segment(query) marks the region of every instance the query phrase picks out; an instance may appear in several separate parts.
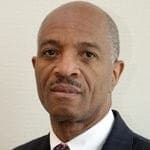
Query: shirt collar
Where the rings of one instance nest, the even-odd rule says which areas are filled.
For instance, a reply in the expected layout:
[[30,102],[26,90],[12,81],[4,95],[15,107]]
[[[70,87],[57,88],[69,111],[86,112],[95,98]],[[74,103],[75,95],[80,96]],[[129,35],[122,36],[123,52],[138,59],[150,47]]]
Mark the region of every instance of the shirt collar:
[[[74,138],[66,143],[70,148],[72,150],[86,149],[87,150],[98,150],[102,149],[104,142],[105,144],[106,139],[108,136],[112,128],[114,120],[114,116],[113,115],[112,110],[110,110],[103,119],[96,124],[92,127],[86,131],[79,135]],[[60,141],[58,138],[53,131],[51,127],[50,129],[50,141],[51,149],[52,149],[57,145],[64,142]]]

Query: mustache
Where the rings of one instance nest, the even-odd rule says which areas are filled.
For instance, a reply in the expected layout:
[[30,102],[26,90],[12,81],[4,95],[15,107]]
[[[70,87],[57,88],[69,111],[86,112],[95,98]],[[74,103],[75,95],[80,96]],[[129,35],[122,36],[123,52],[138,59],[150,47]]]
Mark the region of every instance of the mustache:
[[55,79],[55,80],[50,82],[49,86],[52,87],[53,85],[62,83],[67,84],[74,86],[78,88],[81,88],[81,83],[77,81],[73,78],[69,76],[60,76]]

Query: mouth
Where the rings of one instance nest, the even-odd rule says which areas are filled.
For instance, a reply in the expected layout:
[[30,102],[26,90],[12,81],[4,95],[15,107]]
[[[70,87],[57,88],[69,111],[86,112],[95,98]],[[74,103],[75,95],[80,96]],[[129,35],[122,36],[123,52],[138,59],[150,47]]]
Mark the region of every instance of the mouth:
[[81,94],[81,89],[78,88],[69,84],[61,83],[57,84],[56,84],[50,87],[50,91],[53,92],[57,93],[72,94]]

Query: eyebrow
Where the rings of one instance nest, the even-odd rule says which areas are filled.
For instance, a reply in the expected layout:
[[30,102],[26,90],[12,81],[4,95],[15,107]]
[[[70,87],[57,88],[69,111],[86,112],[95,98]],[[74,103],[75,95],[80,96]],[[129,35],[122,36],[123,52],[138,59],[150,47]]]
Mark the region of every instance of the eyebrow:
[[57,46],[58,47],[62,47],[62,44],[61,46],[60,41],[51,39],[47,40],[46,40],[42,42],[39,44],[39,48],[43,47],[44,46],[49,44],[50,45]]
[[[79,43],[75,44],[75,47],[78,48],[84,47],[93,48],[99,50],[101,49],[99,45],[97,43],[91,42],[77,42]],[[58,47],[62,47],[63,46],[59,40],[49,39],[50,40],[46,40],[42,42],[39,44],[39,48],[43,47],[44,46],[50,44],[48,45],[52,45]]]
[[80,47],[89,47],[97,49],[101,49],[99,45],[95,43],[89,42],[79,42],[77,45]]

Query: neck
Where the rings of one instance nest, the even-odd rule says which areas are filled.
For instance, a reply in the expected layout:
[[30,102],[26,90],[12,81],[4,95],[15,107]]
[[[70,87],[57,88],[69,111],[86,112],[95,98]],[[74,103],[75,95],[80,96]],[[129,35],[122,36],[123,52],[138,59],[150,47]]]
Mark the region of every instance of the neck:
[[59,139],[63,142],[67,142],[90,128],[98,122],[104,118],[104,117],[108,112],[110,108],[106,110],[100,110],[102,111],[98,114],[97,115],[98,117],[93,118],[87,121],[87,120],[76,121],[72,121],[68,120],[62,121],[59,120],[59,121],[55,118],[51,116],[51,124],[54,132]]

